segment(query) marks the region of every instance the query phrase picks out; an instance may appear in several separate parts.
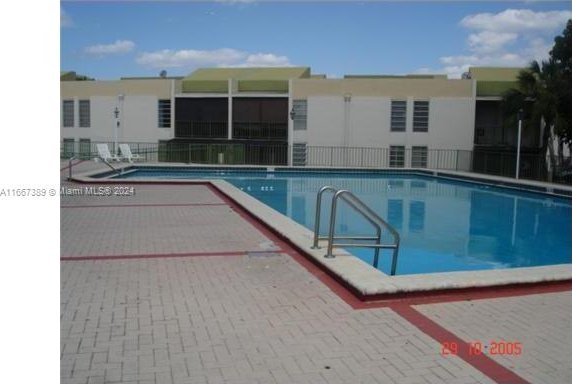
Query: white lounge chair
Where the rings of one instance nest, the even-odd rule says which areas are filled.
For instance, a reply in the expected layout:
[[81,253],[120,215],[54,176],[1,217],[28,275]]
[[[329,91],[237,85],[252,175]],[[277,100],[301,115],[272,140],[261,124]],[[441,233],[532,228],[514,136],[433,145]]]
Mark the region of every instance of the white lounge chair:
[[143,158],[143,157],[138,154],[134,154],[132,153],[129,145],[127,144],[120,144],[119,146],[121,153],[122,157],[131,163],[135,160],[135,161],[144,159]]
[[109,149],[107,144],[96,144],[98,155],[101,159],[108,162],[111,161],[120,161],[119,157],[110,153]]

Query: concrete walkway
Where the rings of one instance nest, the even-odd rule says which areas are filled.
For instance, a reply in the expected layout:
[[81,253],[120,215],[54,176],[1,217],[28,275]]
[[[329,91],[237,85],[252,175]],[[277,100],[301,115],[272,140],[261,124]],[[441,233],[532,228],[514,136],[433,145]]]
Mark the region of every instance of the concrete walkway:
[[[123,196],[66,195],[61,197],[61,383],[467,383],[567,383],[572,375],[572,293],[565,292],[492,299],[416,305],[397,304],[356,310],[322,272],[302,262],[303,258],[246,217],[244,213],[204,185],[133,185],[134,193]],[[506,343],[502,354],[469,356],[458,343],[464,342]],[[508,353],[506,342],[521,344],[521,354]],[[88,161],[77,165],[77,172],[100,166]],[[65,182],[66,169],[62,171],[62,184],[70,188],[85,187]],[[444,343],[457,352],[443,348]]]

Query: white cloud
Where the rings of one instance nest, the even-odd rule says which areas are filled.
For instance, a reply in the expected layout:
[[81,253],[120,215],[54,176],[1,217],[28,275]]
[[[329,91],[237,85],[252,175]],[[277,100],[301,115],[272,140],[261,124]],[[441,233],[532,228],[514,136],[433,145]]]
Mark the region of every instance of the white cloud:
[[463,56],[465,55],[441,57],[440,61],[443,65],[442,70],[437,72],[443,72],[452,78],[460,78],[463,73],[468,71],[469,67],[480,66],[496,66],[517,67],[526,66],[530,60],[523,56],[513,53],[501,53],[503,54],[491,55],[477,55]]
[[423,68],[419,68],[413,72],[416,74],[432,74],[434,72],[431,68],[427,67],[421,67]]
[[285,56],[279,56],[269,53],[258,53],[248,55],[244,64],[241,64],[241,66],[254,67],[264,67],[291,66],[287,57]]
[[224,66],[239,62],[246,57],[245,53],[234,49],[226,48],[208,51],[204,50],[183,50],[175,51],[166,49],[159,51],[142,53],[136,60],[137,63],[146,66],[158,68],[169,68],[191,66]]
[[546,59],[553,44],[547,42],[563,30],[568,19],[572,17],[572,11],[563,11],[536,12],[526,9],[508,9],[498,13],[483,13],[465,16],[460,22],[460,26],[472,31],[467,37],[467,52],[457,55],[443,56],[439,60],[443,66],[440,72],[445,72],[451,77],[459,77],[472,66],[503,66],[522,67],[527,65],[533,60],[539,60]]
[[135,61],[141,65],[154,68],[171,68],[184,67],[189,68],[210,66],[223,67],[257,67],[290,66],[289,59],[285,56],[281,56],[270,53],[251,53],[229,48],[223,48],[214,50],[164,50],[152,52],[143,52]]
[[475,52],[486,53],[496,52],[502,49],[509,43],[516,41],[519,36],[515,33],[503,33],[486,30],[478,33],[472,34],[469,35],[468,40],[469,48]]
[[69,27],[73,26],[73,22],[70,16],[64,9],[60,7],[60,27],[63,28]]
[[100,44],[86,47],[83,51],[87,54],[97,56],[101,56],[127,53],[132,51],[135,47],[135,43],[131,41],[127,40],[118,40],[111,44]]
[[447,65],[456,65],[463,64],[469,62],[473,62],[478,60],[478,56],[466,56],[460,55],[458,56],[451,56],[441,57],[440,60],[442,64]]
[[461,20],[461,25],[470,29],[485,30],[499,32],[514,32],[539,31],[551,31],[562,27],[570,17],[572,19],[572,11],[559,11],[537,12],[526,9],[508,9],[497,14],[487,13],[483,13],[467,16]]
[[525,50],[525,54],[532,59],[538,61],[547,60],[549,57],[549,52],[553,46],[553,42],[547,42],[541,38],[534,38],[529,41],[529,45]]

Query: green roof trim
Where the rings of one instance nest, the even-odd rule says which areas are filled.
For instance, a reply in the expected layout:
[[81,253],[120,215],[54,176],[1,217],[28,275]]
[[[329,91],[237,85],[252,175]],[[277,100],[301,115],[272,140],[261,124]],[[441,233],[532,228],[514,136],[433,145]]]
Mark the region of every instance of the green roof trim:
[[287,93],[289,84],[287,80],[243,80],[238,82],[238,92],[268,92]]
[[474,79],[478,81],[510,81],[508,82],[516,81],[519,73],[526,68],[510,67],[470,67],[469,71],[471,79]]
[[87,77],[89,76],[81,75],[78,74],[74,71],[60,71],[60,81],[88,81],[95,80],[92,78]]
[[217,80],[219,81],[211,80],[196,80],[190,81],[182,80],[182,93],[228,93],[228,80]]
[[228,79],[237,80],[239,92],[288,92],[288,79],[310,78],[310,67],[265,67],[263,68],[204,68],[198,69],[182,80],[182,92],[187,93],[198,92],[213,93],[228,92]]
[[518,83],[515,81],[477,81],[477,97],[499,97],[503,95],[507,91],[518,87]]
[[137,76],[135,77],[120,77],[120,80],[179,80],[183,79],[183,76],[168,76],[164,77],[158,76]]
[[447,75],[443,74],[419,74],[397,75],[353,75],[344,75],[344,79],[447,79]]
[[75,81],[76,79],[76,72],[72,71],[61,71],[60,74],[60,81]]

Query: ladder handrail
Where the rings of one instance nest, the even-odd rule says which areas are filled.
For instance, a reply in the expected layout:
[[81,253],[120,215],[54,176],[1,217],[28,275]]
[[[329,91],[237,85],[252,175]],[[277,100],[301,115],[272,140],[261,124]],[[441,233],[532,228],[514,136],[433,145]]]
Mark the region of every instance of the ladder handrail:
[[338,192],[338,194],[345,199],[344,200],[348,202],[346,195],[359,205],[360,205],[362,210],[369,215],[374,219],[380,222],[384,227],[390,231],[394,238],[399,239],[400,237],[398,232],[388,223],[382,218],[374,211],[356,196],[351,192],[347,190],[342,190]]
[[98,156],[100,160],[101,160],[116,173],[118,174],[122,174],[123,172],[123,168],[118,169],[112,166],[107,160],[100,156]]
[[[313,248],[320,248],[318,245],[319,240],[328,239],[328,244],[326,258],[334,258],[332,250],[334,246],[342,246],[367,247],[375,249],[373,264],[377,269],[380,249],[393,249],[393,255],[391,269],[391,275],[395,275],[397,264],[398,251],[400,242],[400,237],[398,232],[388,223],[356,196],[351,192],[347,190],[340,190],[331,186],[324,186],[319,191],[317,197],[315,226]],[[337,210],[337,203],[339,199],[343,200],[357,212],[361,214],[376,230],[376,237],[352,236],[335,237],[335,226]],[[336,192],[332,199],[328,237],[319,237],[321,209],[321,201],[323,193],[330,191]],[[339,239],[360,240],[376,240],[376,244],[347,244],[335,243],[335,238]],[[381,244],[382,228],[386,228],[393,236],[394,244]]]
[[318,192],[317,197],[316,208],[315,223],[315,227],[313,243],[312,248],[315,249],[319,248],[318,244],[319,238],[320,219],[321,213],[321,202],[323,193],[327,191],[337,191],[336,187],[330,186],[323,186]]

